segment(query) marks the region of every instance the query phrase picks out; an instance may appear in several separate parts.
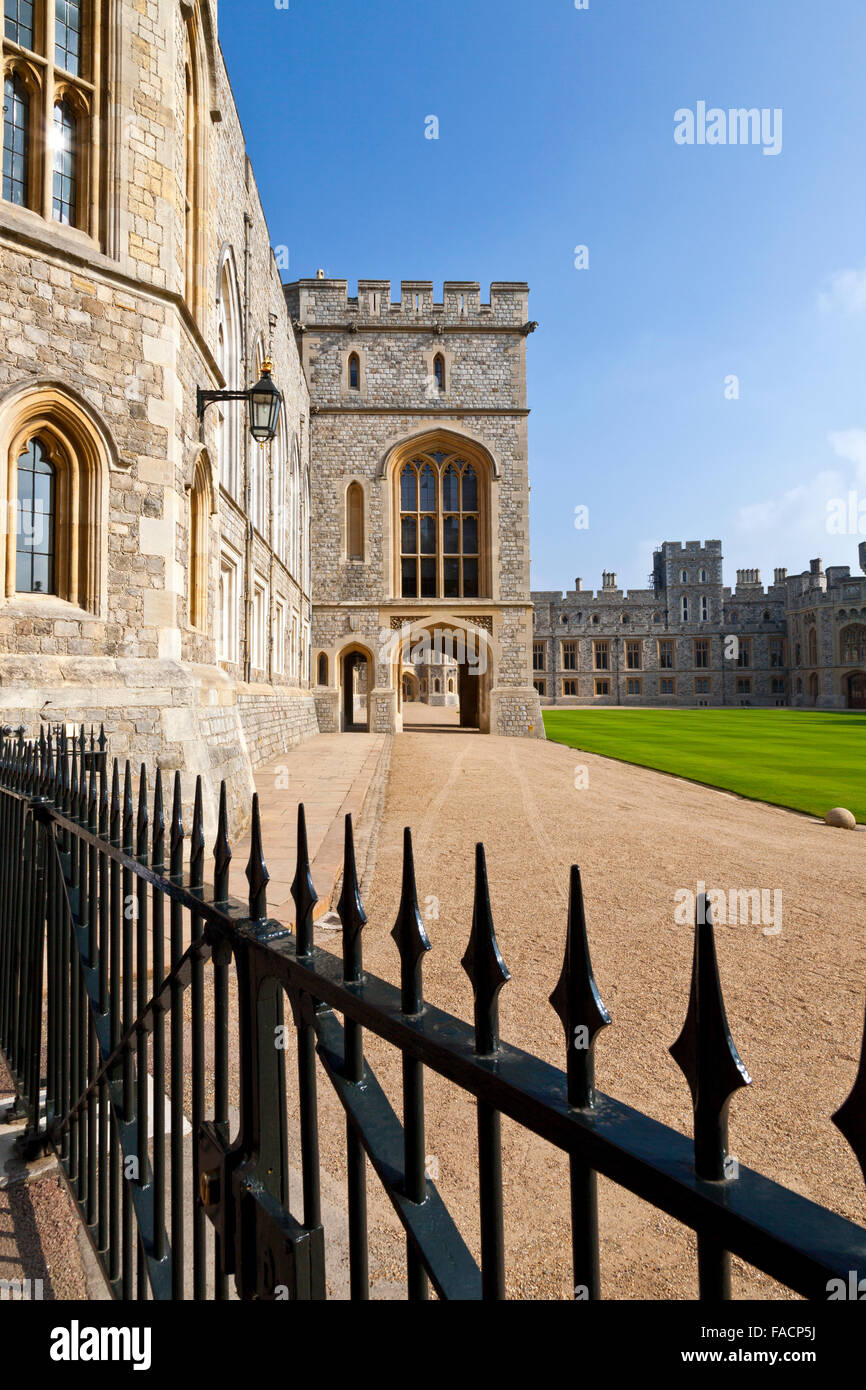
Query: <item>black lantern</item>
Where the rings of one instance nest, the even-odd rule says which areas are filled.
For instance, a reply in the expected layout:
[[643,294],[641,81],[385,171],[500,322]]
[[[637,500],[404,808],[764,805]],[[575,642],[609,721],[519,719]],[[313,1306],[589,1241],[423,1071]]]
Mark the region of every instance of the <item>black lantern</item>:
[[247,391],[222,391],[197,389],[197,405],[198,417],[202,421],[207,406],[213,402],[236,401],[246,401],[248,406],[250,431],[254,440],[263,446],[275,438],[282,404],[282,394],[272,381],[273,363],[269,358],[262,363],[262,375],[257,384]]
[[272,381],[273,362],[266,358],[262,365],[262,374],[260,380],[249,392],[250,431],[254,440],[263,445],[273,440],[276,436],[282,401],[282,395]]

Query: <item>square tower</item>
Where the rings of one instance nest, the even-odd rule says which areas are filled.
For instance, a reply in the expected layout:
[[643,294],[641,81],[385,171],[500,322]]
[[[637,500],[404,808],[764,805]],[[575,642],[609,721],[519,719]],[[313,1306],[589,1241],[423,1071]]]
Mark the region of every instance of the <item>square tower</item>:
[[[360,280],[357,297],[349,297],[347,281],[320,275],[285,287],[311,397],[313,657],[320,728],[401,731],[410,648],[426,641],[458,661],[461,723],[498,734],[544,737],[539,704],[531,679],[526,362],[526,342],[535,325],[528,321],[528,285],[495,283],[485,304],[477,282],[447,282],[438,303],[430,281],[404,281],[399,300],[392,301],[390,281]],[[358,664],[367,666],[367,680],[357,678]],[[357,705],[362,684],[367,697]]]

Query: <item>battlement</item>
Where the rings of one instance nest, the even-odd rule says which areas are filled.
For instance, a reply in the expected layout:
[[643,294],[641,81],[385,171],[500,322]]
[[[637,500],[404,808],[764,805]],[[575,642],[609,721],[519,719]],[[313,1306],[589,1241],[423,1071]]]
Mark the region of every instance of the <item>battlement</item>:
[[320,277],[304,279],[283,286],[290,315],[306,329],[319,326],[381,328],[420,326],[453,328],[488,326],[522,328],[528,324],[529,286],[524,282],[495,282],[491,284],[488,303],[481,302],[480,282],[461,281],[444,282],[441,300],[435,300],[433,281],[407,280],[401,282],[399,299],[392,300],[392,282],[386,279],[359,280],[357,296],[348,295],[348,280]]
[[668,559],[702,555],[713,556],[722,556],[722,542],[718,540],[708,540],[704,542],[699,541],[677,542],[664,542],[660,548],[661,553]]

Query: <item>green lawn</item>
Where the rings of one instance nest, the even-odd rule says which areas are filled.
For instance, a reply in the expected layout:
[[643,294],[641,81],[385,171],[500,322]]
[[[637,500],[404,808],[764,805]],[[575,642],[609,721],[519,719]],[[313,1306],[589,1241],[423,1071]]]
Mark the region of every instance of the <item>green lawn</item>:
[[847,806],[860,822],[866,822],[866,714],[775,709],[771,710],[634,710],[544,710],[544,722],[548,738],[574,748],[672,773],[746,796],[822,816],[833,806]]

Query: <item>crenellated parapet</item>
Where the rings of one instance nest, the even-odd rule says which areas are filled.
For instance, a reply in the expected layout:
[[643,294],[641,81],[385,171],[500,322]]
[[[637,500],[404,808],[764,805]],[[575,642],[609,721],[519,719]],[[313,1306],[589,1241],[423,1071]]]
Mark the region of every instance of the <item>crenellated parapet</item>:
[[532,331],[534,326],[528,320],[529,286],[523,282],[496,282],[490,285],[488,302],[482,302],[479,282],[445,281],[441,299],[436,300],[432,281],[406,280],[400,283],[400,298],[392,299],[391,280],[359,280],[357,296],[349,296],[347,280],[318,277],[311,279],[301,279],[285,286],[286,300],[292,317],[300,329],[319,327],[380,329],[402,327],[414,330],[425,328],[460,331],[496,328]]

